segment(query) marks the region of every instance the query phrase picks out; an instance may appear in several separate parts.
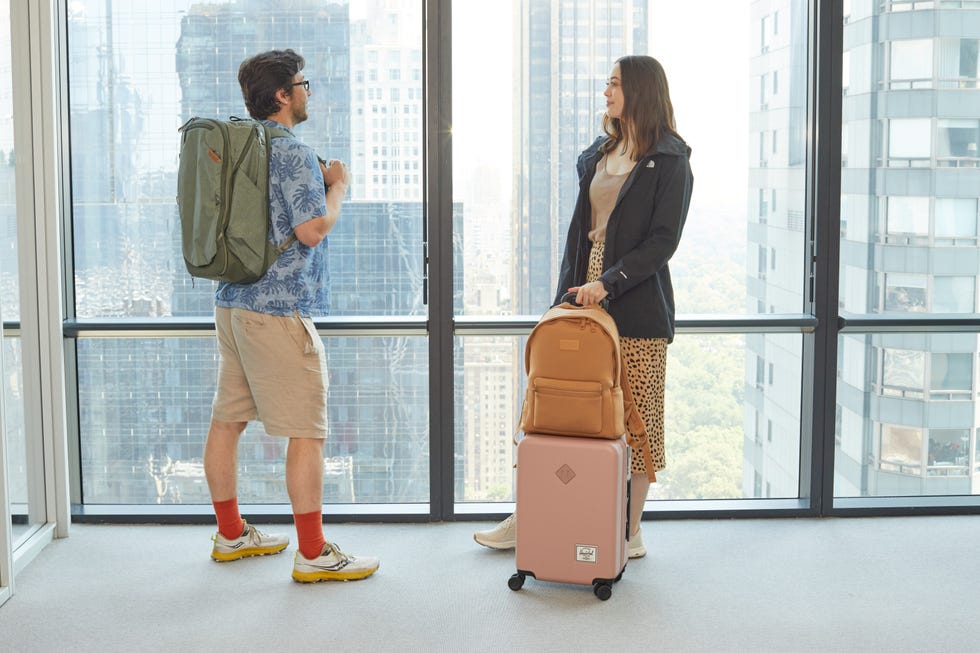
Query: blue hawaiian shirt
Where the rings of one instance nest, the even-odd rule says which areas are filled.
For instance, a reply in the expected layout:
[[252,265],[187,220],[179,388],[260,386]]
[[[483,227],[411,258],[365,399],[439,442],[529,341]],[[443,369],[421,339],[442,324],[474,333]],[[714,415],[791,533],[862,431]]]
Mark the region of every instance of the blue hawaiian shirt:
[[[325,237],[317,247],[306,246],[297,240],[284,251],[261,279],[251,284],[219,283],[216,293],[216,306],[242,308],[256,312],[281,316],[298,315],[305,317],[328,314],[329,308],[329,278],[326,266],[327,242]],[[324,181],[315,150],[296,139],[292,131],[277,122],[266,120],[265,125],[286,129],[293,137],[271,138],[270,163],[270,221],[269,240],[279,246],[294,232],[295,227],[309,220],[326,214]]]

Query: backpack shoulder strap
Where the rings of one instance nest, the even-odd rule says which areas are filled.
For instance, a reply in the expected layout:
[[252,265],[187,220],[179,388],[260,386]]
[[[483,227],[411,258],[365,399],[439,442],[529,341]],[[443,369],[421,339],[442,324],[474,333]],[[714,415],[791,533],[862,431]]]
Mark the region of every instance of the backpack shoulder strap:
[[281,127],[268,127],[268,131],[270,139],[274,138],[287,137],[294,137],[287,130]]
[[[258,121],[264,127],[270,144],[272,139],[286,137],[294,137],[291,133],[284,128],[280,127],[270,127]],[[294,232],[276,248],[280,255],[295,242],[298,240]]]
[[642,418],[636,405],[633,397],[626,370],[627,363],[624,355],[621,350],[620,365],[620,381],[623,397],[624,409],[627,425],[627,441],[632,448],[640,450],[643,455],[648,479],[652,482],[656,482],[656,476],[648,443],[649,436]]

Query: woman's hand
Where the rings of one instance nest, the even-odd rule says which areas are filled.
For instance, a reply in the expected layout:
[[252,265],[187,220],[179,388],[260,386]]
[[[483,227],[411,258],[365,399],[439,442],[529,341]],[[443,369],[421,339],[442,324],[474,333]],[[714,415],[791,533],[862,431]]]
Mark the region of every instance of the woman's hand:
[[576,292],[575,302],[581,305],[586,305],[597,304],[607,296],[608,292],[601,281],[594,281],[585,284],[579,287],[570,287],[567,292]]

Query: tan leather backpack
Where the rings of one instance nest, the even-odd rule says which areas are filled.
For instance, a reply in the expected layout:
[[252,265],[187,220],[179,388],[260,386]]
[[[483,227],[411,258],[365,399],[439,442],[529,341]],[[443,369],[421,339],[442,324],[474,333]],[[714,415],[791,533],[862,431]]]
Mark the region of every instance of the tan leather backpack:
[[[640,448],[649,459],[646,430],[632,397],[621,352],[618,330],[612,317],[598,305],[580,306],[566,302],[547,310],[529,335],[525,349],[525,362],[528,384],[519,427],[525,433],[530,433],[612,439],[620,437],[625,433],[631,447]],[[653,477],[652,461],[648,459],[645,464]]]

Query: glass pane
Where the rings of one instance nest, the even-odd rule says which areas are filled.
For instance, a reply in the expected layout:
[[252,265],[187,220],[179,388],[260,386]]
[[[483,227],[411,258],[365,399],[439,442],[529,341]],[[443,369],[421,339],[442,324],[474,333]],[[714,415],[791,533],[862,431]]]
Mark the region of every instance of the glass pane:
[[422,2],[301,0],[258,10],[246,0],[153,2],[96,0],[70,4],[68,11],[69,89],[71,119],[73,244],[78,317],[211,316],[214,283],[191,278],[183,268],[175,196],[180,125],[191,116],[213,117],[246,116],[236,76],[241,60],[265,49],[292,47],[306,59],[304,74],[312,83],[307,119],[295,132],[324,157],[348,161],[354,178],[341,218],[329,236],[332,315],[424,315],[422,228]]
[[969,461],[970,431],[966,429],[954,429],[948,430],[936,429],[930,432],[928,452],[928,464],[927,473],[931,476],[967,476],[969,472]]
[[885,278],[884,312],[927,312],[927,279],[926,275],[896,273],[887,273]]
[[16,207],[13,111],[12,72],[10,29],[10,0],[0,0],[0,81],[0,114],[6,118],[0,123],[0,235],[0,304],[3,308],[3,319],[8,322],[18,322],[20,318]]
[[945,119],[937,121],[938,138],[937,143],[937,157],[967,159],[976,160],[980,154],[978,150],[978,138],[980,138],[980,123],[976,120]]
[[930,154],[931,128],[931,121],[927,119],[902,118],[889,120],[889,159],[894,161],[929,158]]
[[[929,223],[929,197],[890,196],[886,198],[887,204],[887,234],[927,234]],[[894,241],[890,237],[889,242]]]
[[[91,504],[211,503],[201,461],[209,421],[217,361],[213,338],[79,339],[78,344],[79,407],[84,502]],[[429,497],[427,348],[425,338],[367,338],[337,337],[324,339],[330,375],[328,439],[325,445],[325,503],[374,503],[427,502]],[[243,503],[288,504],[284,473],[285,440],[266,435],[260,423],[252,422],[239,446],[239,500]]]
[[[977,407],[973,368],[978,344],[977,334],[905,334],[843,335],[838,344],[843,348],[846,374],[838,377],[838,407],[841,417],[837,425],[835,468],[835,495],[840,497],[980,494],[980,468],[970,469],[970,455],[977,448],[975,423]],[[874,382],[876,359],[882,359],[882,384]]]
[[[679,132],[693,147],[694,190],[684,236],[670,263],[679,313],[801,312],[803,306],[807,2],[783,2],[777,11],[765,3],[710,1],[711,21],[704,23],[705,4],[647,0],[558,1],[526,0],[515,3],[484,3],[461,0],[453,3],[453,97],[454,197],[463,210],[462,313],[470,315],[542,314],[555,299],[558,270],[578,190],[576,159],[602,132],[605,82],[616,59],[625,54],[651,54],[665,66]],[[757,273],[756,249],[777,249],[777,266],[761,277]],[[691,50],[751,52],[751,57],[690,57]],[[717,97],[726,97],[727,120],[717,120]],[[677,30],[676,25],[700,25],[697,30]]]
[[978,215],[977,210],[978,202],[977,198],[936,198],[936,233],[937,239],[943,237],[953,239],[953,244],[960,240],[965,244],[976,244]]
[[934,397],[938,395],[948,395],[959,394],[961,398],[967,398],[973,384],[973,358],[971,354],[965,353],[933,353],[931,357],[930,390]]
[[939,313],[973,313],[975,306],[975,287],[976,277],[941,277],[937,276],[934,280],[934,288],[933,311]]
[[456,338],[457,364],[455,394],[457,398],[455,496],[456,502],[514,501],[516,449],[513,442],[527,382],[524,366],[525,337],[496,336]]
[[23,367],[21,339],[4,335],[3,342],[2,363],[4,402],[4,416],[7,451],[7,466],[6,470],[11,512],[13,524],[13,542],[17,542],[19,537],[24,535],[32,529],[29,506],[28,457],[24,409]]
[[882,393],[903,396],[913,395],[921,397],[923,391],[925,358],[923,352],[900,349],[882,349]]
[[[665,408],[665,441],[667,466],[651,490],[651,498],[668,499],[787,498],[799,497],[799,470],[802,337],[787,335],[682,335],[668,349]],[[456,501],[512,501],[514,497],[513,439],[526,383],[523,363],[524,337],[468,337],[458,339],[463,368],[455,390],[465,401],[457,407],[457,477]],[[756,378],[756,360],[764,360],[762,377]],[[746,375],[746,360],[752,360],[752,374]]]
[[[20,301],[18,239],[15,174],[11,44],[10,35],[10,0],[0,0],[0,98],[0,114],[7,118],[0,123],[0,239],[0,305],[4,326],[12,326],[20,321]],[[29,506],[28,457],[24,410],[23,366],[21,340],[5,330],[2,345],[2,390],[4,394],[4,416],[7,451],[7,470],[0,469],[0,474],[6,473],[10,495],[14,545],[32,529]]]
[[[843,26],[843,50],[852,69],[843,97],[842,123],[847,132],[847,165],[841,169],[842,208],[840,308],[855,315],[887,313],[898,319],[907,313],[974,313],[977,309],[977,279],[980,275],[976,170],[979,162],[980,120],[976,110],[977,35],[962,25],[969,12],[961,2],[905,2],[854,2]],[[980,470],[969,466],[976,447],[976,364],[980,350],[977,333],[845,335],[838,340],[844,350],[838,373],[838,413],[835,494],[842,497],[980,494]],[[899,10],[913,12],[899,17],[890,12]]]
[[[932,39],[917,39],[913,40],[895,41],[891,44],[891,63],[890,78],[893,83],[892,88],[920,88],[915,82],[924,81],[932,82]],[[904,87],[893,82],[906,81]]]

